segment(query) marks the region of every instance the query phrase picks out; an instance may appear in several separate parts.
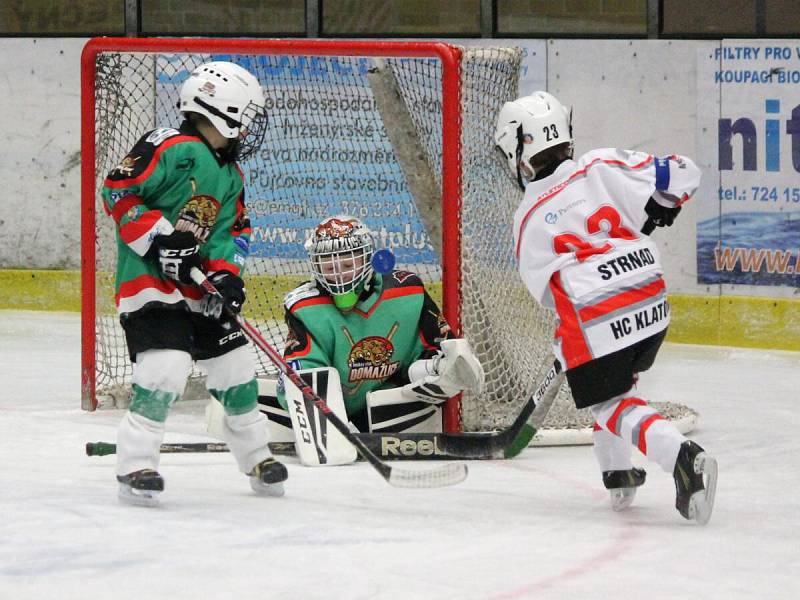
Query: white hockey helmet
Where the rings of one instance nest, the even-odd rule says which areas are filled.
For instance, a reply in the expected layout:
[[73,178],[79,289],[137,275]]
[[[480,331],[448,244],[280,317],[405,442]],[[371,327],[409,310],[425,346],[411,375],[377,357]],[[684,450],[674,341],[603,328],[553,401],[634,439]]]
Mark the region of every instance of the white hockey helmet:
[[570,111],[548,92],[537,91],[528,96],[524,96],[504,104],[498,116],[495,134],[495,143],[507,160],[509,168],[523,189],[523,179],[533,179],[533,171],[531,167],[531,158],[546,149],[566,142],[573,143]]
[[355,217],[344,215],[338,215],[323,220],[315,229],[305,244],[310,260],[314,276],[318,284],[332,295],[337,307],[347,311],[355,305],[364,283],[368,282],[373,274],[372,260],[373,244],[371,232],[364,223]]
[[206,117],[223,137],[236,140],[237,146],[234,158],[244,159],[260,147],[266,128],[266,119],[264,93],[257,78],[246,69],[234,63],[222,61],[214,61],[197,66],[183,84],[180,91],[179,110],[183,113],[198,113]]

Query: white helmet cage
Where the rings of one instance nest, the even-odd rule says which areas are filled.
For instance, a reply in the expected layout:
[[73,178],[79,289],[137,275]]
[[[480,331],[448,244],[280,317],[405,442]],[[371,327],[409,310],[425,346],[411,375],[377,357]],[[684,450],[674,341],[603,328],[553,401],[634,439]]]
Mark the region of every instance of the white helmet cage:
[[234,63],[222,61],[216,61],[199,65],[182,84],[178,109],[184,114],[192,112],[204,115],[223,137],[235,140],[233,159],[245,159],[260,147],[266,130],[266,120],[264,93],[258,80],[246,69]]
[[310,260],[314,277],[319,285],[333,295],[345,294],[355,290],[364,282],[369,280],[373,273],[372,261],[373,247],[371,232],[359,219],[344,215],[326,218],[319,224],[305,244]]
[[523,169],[523,165],[533,173],[530,160],[537,154],[548,148],[568,142],[573,145],[572,128],[572,113],[553,96],[545,91],[538,91],[504,104],[499,113],[495,135],[495,143],[507,161],[512,174],[523,189],[528,180],[533,180]]

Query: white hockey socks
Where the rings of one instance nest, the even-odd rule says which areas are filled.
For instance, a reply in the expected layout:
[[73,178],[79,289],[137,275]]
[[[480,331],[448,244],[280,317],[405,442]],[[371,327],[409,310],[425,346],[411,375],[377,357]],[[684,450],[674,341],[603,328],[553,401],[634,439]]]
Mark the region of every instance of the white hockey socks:
[[649,459],[659,464],[664,471],[672,474],[681,444],[687,440],[676,427],[640,398],[630,396],[626,394],[593,406],[591,410],[598,424],[607,431],[629,442],[636,447]]
[[595,422],[593,430],[593,450],[601,472],[614,471],[622,471],[632,469],[631,452],[630,444],[626,440],[603,429]]
[[132,379],[133,389],[131,405],[119,426],[117,437],[117,475],[125,475],[143,469],[157,469],[159,461],[159,452],[165,429],[164,422],[171,406],[180,396],[183,391],[191,365],[191,358],[188,353],[175,350],[148,350],[137,355],[137,360],[134,365]]
[[159,450],[164,436],[165,424],[148,418],[128,410],[119,426],[117,436],[117,455],[116,475],[124,475],[144,469],[150,469],[157,470],[159,462]]
[[247,413],[236,415],[225,415],[223,419],[222,436],[237,461],[239,469],[242,473],[249,474],[255,466],[273,455],[269,449],[265,416],[255,407]]

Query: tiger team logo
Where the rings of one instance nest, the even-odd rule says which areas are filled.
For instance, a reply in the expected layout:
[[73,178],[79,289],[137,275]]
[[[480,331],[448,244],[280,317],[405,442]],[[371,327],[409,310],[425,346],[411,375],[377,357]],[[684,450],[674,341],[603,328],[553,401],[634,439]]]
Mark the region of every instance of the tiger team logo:
[[353,345],[348,357],[348,364],[350,371],[348,378],[349,382],[357,382],[365,380],[380,380],[392,376],[399,368],[399,361],[390,361],[394,351],[394,347],[390,340],[379,336],[370,336],[359,341]]
[[349,236],[353,233],[355,221],[351,220],[343,220],[336,218],[331,218],[318,225],[315,231],[315,236],[318,240],[337,239]]
[[196,181],[191,179],[193,195],[181,210],[175,225],[175,231],[188,231],[192,233],[197,241],[201,244],[206,242],[217,219],[221,204],[212,196],[201,194],[196,194]]

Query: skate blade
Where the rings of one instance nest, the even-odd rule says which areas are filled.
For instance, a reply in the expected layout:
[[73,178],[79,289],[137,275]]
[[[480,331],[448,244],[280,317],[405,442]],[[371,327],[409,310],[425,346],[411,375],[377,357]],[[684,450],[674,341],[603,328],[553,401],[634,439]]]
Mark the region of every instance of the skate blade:
[[692,495],[690,499],[688,508],[689,518],[694,520],[700,525],[706,525],[710,519],[713,509],[715,498],[718,469],[716,460],[708,456],[703,452],[695,458],[694,469],[696,473],[704,475],[704,483],[705,489],[697,492]]
[[127,485],[120,484],[118,492],[118,499],[124,503],[137,506],[154,507],[158,505],[160,492],[152,490],[136,490]]
[[619,512],[629,507],[633,503],[636,493],[636,488],[616,488],[610,490],[612,511]]
[[284,486],[282,482],[267,484],[254,477],[250,477],[250,481],[251,489],[257,494],[263,496],[281,497],[285,494]]

